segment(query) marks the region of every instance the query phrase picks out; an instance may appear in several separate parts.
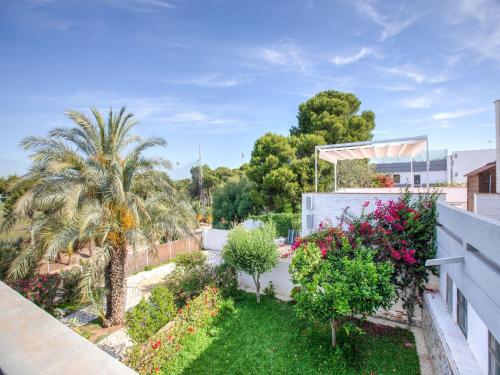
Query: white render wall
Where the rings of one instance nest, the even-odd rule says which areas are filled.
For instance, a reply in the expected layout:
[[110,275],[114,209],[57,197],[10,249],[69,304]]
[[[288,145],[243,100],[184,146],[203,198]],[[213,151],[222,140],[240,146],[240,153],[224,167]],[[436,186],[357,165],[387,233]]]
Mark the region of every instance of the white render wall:
[[488,163],[496,160],[496,149],[481,149],[479,150],[475,150],[453,151],[449,157],[450,159],[448,163],[449,169],[449,181],[453,183],[466,183],[467,179],[464,175]]
[[476,213],[483,215],[496,220],[500,220],[500,194],[483,194],[474,194],[474,208]]
[[225,230],[209,228],[202,231],[202,248],[206,250],[222,251],[223,248],[226,242],[229,231]]
[[[360,214],[363,208],[363,203],[368,201],[370,203],[366,210],[371,212],[375,207],[375,203],[378,199],[384,202],[398,199],[400,195],[400,189],[391,189],[389,193],[387,189],[373,189],[373,192],[368,192],[352,193],[348,192],[326,193],[304,193],[302,196],[302,235],[305,235],[317,229],[321,222],[330,221],[334,225],[338,224],[338,219],[348,206],[350,212],[357,215]],[[312,196],[312,209],[307,208],[307,198]],[[312,228],[308,228],[308,216],[312,214],[312,219],[313,223]],[[444,195],[441,195],[440,199],[445,199]]]
[[500,222],[493,220],[481,215],[458,209],[444,203],[438,203],[438,218],[440,225],[437,229],[438,243],[438,249],[437,258],[456,257],[464,257],[464,263],[447,264],[441,266],[440,275],[441,297],[446,298],[446,275],[449,275],[453,282],[453,307],[452,316],[455,323],[457,316],[456,305],[458,288],[468,301],[468,333],[467,340],[470,349],[483,373],[487,374],[488,343],[487,338],[488,330],[500,342],[500,294],[497,289],[500,282]]
[[[429,184],[447,183],[448,179],[448,173],[445,169],[441,171],[429,171]],[[407,184],[412,185],[412,174],[409,172],[395,172],[391,174],[400,174],[400,184]],[[425,171],[423,172],[414,172],[414,175],[420,175],[421,186],[427,185],[427,172]]]

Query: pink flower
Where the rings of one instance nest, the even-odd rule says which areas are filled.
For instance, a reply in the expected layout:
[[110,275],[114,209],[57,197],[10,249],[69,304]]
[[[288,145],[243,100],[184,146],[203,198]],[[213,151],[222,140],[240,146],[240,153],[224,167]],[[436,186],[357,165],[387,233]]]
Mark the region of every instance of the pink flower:
[[368,201],[366,201],[362,204],[363,208],[365,208],[371,203]]
[[397,260],[400,260],[401,258],[401,253],[398,251],[394,249],[392,249],[391,252],[391,257]]

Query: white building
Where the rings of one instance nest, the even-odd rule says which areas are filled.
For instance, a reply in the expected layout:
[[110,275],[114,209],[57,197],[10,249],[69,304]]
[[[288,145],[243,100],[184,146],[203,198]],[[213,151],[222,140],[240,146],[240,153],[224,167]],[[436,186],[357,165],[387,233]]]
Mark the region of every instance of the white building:
[[[392,157],[372,160],[376,167],[377,172],[392,175],[396,186],[403,186],[412,185],[412,177],[413,179],[413,185],[417,187],[427,185],[427,174],[426,161],[427,157],[425,153],[421,153],[412,159],[408,157]],[[448,183],[448,161],[447,150],[433,150],[429,152],[429,185]]]
[[453,151],[448,158],[448,182],[455,184],[462,184],[466,182],[465,174],[466,174],[482,166],[487,163],[494,161],[496,158],[496,151],[493,147],[493,149],[466,150],[460,151]]

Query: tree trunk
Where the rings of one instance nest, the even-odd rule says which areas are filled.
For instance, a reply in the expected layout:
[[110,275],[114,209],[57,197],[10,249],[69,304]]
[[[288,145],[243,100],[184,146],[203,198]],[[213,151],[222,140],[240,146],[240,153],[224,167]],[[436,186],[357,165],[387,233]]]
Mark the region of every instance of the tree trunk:
[[109,267],[109,307],[107,307],[107,315],[103,325],[107,327],[114,325],[119,325],[123,323],[125,310],[126,296],[126,266],[127,250],[125,245],[112,249],[112,252]]
[[260,274],[257,274],[257,276],[252,275],[256,288],[256,295],[257,303],[260,303]]
[[335,347],[336,345],[336,334],[335,321],[333,317],[330,319],[331,331],[331,341],[332,347]]
[[106,309],[105,316],[107,317],[111,316],[111,291],[110,293],[111,288],[110,273],[111,273],[110,268],[110,263],[108,263],[105,268],[104,278],[106,295]]

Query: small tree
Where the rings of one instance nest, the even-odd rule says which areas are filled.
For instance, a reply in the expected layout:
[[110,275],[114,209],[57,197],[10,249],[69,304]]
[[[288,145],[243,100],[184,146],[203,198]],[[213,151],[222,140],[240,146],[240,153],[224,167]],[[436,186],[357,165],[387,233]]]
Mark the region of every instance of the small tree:
[[222,254],[224,261],[236,268],[237,270],[242,271],[252,276],[256,289],[257,303],[260,303],[260,278],[261,274],[269,271],[277,264],[279,255],[276,244],[274,242],[276,230],[273,224],[265,224],[258,229],[248,230],[239,226],[230,231],[227,243],[224,248]]
[[349,242],[344,237],[341,247],[335,247],[335,241],[330,241],[326,249],[324,243],[320,247],[314,242],[306,242],[297,249],[290,267],[293,282],[298,286],[292,294],[296,301],[295,309],[298,316],[313,321],[329,321],[331,328],[331,340],[332,346],[336,346],[336,336],[337,328],[347,321],[353,321],[354,316],[364,318],[381,307],[388,307],[393,299],[394,295],[394,289],[391,283],[392,267],[391,263],[376,263],[373,258],[373,252],[363,247],[352,248]]

